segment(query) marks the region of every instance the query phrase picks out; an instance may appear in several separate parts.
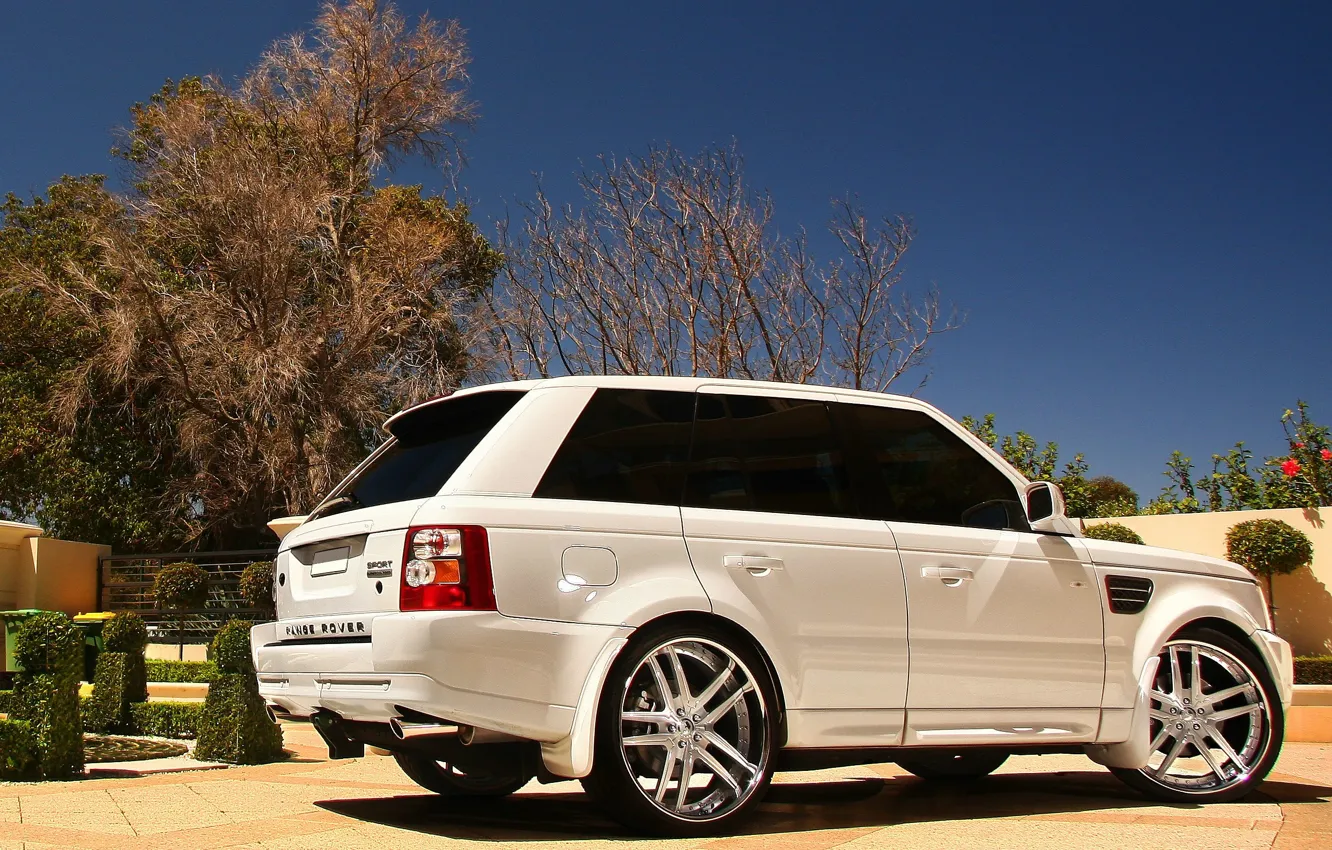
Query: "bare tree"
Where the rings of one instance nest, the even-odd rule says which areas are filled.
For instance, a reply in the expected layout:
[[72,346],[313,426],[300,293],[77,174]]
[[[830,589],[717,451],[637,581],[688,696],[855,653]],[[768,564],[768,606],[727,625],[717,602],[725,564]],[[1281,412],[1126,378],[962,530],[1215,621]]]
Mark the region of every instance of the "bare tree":
[[821,381],[881,391],[926,359],[932,337],[957,326],[956,314],[943,315],[937,292],[930,290],[915,300],[903,292],[902,262],[915,234],[909,220],[899,217],[871,223],[849,200],[836,202],[830,229],[844,254],[822,266],[809,257],[805,238],[783,239],[776,232],[771,198],[747,188],[740,155],[732,144],[689,158],[667,145],[621,161],[606,156],[578,178],[585,206],[556,209],[539,187],[536,200],[523,206],[521,221],[502,223],[499,240],[507,262],[487,302],[494,318],[493,349],[503,371],[514,377],[588,373],[702,375],[800,382]]
[[368,449],[386,412],[457,387],[468,372],[476,328],[470,318],[479,291],[489,286],[500,260],[471,224],[466,207],[420,195],[420,187],[375,186],[374,175],[400,158],[419,155],[438,160],[456,152],[451,133],[474,114],[465,92],[467,53],[460,28],[423,19],[412,29],[393,8],[370,0],[325,3],[310,39],[298,37],[276,44],[235,88],[213,79],[170,84],[147,104],[136,106],[123,150],[135,191],[123,201],[125,215],[105,218],[96,231],[98,262],[55,275],[30,267],[25,283],[45,291],[56,308],[101,332],[95,355],[65,380],[60,398],[66,420],[105,401],[95,388],[107,383],[127,389],[129,398],[152,397],[152,414],[168,421],[192,472],[174,482],[172,497],[191,508],[187,537],[222,545],[247,542],[276,511],[303,512]]

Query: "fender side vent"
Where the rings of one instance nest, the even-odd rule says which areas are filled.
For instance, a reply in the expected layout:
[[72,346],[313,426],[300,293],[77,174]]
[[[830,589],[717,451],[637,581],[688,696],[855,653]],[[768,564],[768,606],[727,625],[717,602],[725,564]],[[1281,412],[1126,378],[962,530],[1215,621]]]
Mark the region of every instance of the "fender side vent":
[[1105,579],[1110,609],[1113,613],[1126,614],[1136,614],[1143,611],[1151,598],[1154,583],[1149,579],[1134,577],[1110,575]]

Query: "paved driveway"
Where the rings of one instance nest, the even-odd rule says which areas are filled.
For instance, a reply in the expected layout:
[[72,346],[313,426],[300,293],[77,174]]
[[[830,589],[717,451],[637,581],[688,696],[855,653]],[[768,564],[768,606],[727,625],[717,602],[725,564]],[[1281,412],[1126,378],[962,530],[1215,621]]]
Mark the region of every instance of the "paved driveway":
[[514,846],[532,850],[575,847],[706,847],[720,850],[823,850],[827,848],[1112,848],[1116,850],[1162,847],[1332,849],[1332,745],[1288,744],[1274,775],[1248,802],[1207,807],[1151,805],[1138,798],[1101,768],[1078,756],[1014,757],[992,778],[968,788],[932,786],[886,764],[779,776],[761,811],[741,836],[685,841],[639,840],[606,819],[573,783],[529,787],[511,798],[483,803],[451,803],[423,792],[401,775],[391,758],[372,756],[353,761],[328,762],[308,727],[289,726],[287,739],[298,758],[275,765],[71,783],[0,784],[0,850],[77,847],[104,850],[206,850],[213,848],[327,848],[339,850]]

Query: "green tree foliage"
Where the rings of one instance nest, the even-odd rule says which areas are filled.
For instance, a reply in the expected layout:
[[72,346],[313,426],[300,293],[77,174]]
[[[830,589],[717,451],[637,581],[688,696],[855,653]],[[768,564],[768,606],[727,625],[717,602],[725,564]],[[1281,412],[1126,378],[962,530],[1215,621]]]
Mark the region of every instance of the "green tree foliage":
[[38,274],[56,286],[69,285],[73,273],[92,274],[102,253],[95,240],[100,229],[123,213],[118,203],[105,189],[100,175],[78,178],[66,177],[49,188],[47,196],[26,202],[11,193],[0,207],[0,519],[35,521],[56,537],[152,548],[169,541],[173,508],[162,499],[174,462],[167,435],[151,427],[138,413],[146,399],[129,397],[107,381],[98,382],[105,401],[96,409],[71,410],[64,418],[52,414],[62,385],[84,372],[103,332],[93,323],[51,307],[51,296],[23,283]]
[[208,586],[208,574],[203,568],[193,562],[177,562],[163,565],[155,577],[152,588],[152,595],[158,608],[171,610],[180,609],[203,608],[207,602]]
[[1267,457],[1256,469],[1251,468],[1254,455],[1240,441],[1226,454],[1212,454],[1212,472],[1196,477],[1192,459],[1177,451],[1173,453],[1164,473],[1169,482],[1160,495],[1145,507],[1144,513],[1159,514],[1323,506],[1332,505],[1332,442],[1328,428],[1317,423],[1309,415],[1308,405],[1301,399],[1294,410],[1285,410],[1281,420],[1289,448],[1288,454]]
[[274,607],[273,589],[274,581],[274,565],[272,561],[257,561],[248,565],[242,573],[239,582],[240,593],[250,607],[272,611]]
[[473,320],[502,260],[473,226],[467,206],[384,180],[394,165],[414,157],[444,164],[456,158],[455,132],[475,114],[466,92],[468,53],[460,27],[422,19],[411,27],[391,5],[368,0],[325,3],[311,36],[279,41],[236,85],[198,77],[170,83],[135,109],[119,152],[128,170],[132,191],[113,199],[95,178],[62,182],[47,201],[11,202],[4,226],[19,248],[0,251],[4,296],[25,307],[22,322],[0,320],[0,366],[22,376],[36,353],[68,332],[76,340],[46,359],[40,376],[7,391],[21,400],[15,433],[5,427],[0,463],[47,445],[63,452],[49,477],[10,490],[0,478],[0,510],[50,521],[53,531],[113,543],[247,547],[266,540],[265,524],[273,515],[303,513],[381,438],[377,427],[390,411],[455,388],[474,365],[466,353],[485,332]]
[[1028,479],[1050,481],[1059,485],[1065,496],[1068,515],[1074,517],[1100,517],[1133,515],[1137,509],[1137,494],[1120,481],[1107,475],[1087,480],[1089,467],[1081,453],[1077,454],[1060,468],[1058,464],[1059,452],[1057,443],[1051,441],[1042,445],[1025,430],[1001,437],[995,428],[995,414],[987,414],[981,421],[969,416],[962,419],[961,424],[997,451]]
[[1084,532],[1084,536],[1090,538],[1136,544],[1144,544],[1143,538],[1135,531],[1127,526],[1120,523],[1098,523],[1087,527]]
[[[1238,523],[1228,530],[1226,537],[1227,557],[1266,579],[1268,606],[1274,606],[1272,579],[1274,575],[1290,573],[1311,562],[1313,557],[1313,545],[1305,534],[1284,521],[1272,519],[1257,519]],[[1275,607],[1269,607],[1269,612],[1275,624]]]

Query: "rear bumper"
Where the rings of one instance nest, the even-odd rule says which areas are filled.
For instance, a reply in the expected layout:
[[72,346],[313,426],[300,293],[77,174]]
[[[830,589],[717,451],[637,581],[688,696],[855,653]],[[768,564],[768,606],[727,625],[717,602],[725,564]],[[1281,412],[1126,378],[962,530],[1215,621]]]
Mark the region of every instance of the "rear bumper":
[[549,743],[569,736],[580,693],[593,665],[607,643],[628,633],[628,628],[510,618],[495,612],[410,612],[374,616],[368,642],[279,643],[281,622],[255,626],[252,635],[260,693],[270,702],[297,716],[307,716],[322,708],[352,720],[383,722],[409,709],[464,724]]

